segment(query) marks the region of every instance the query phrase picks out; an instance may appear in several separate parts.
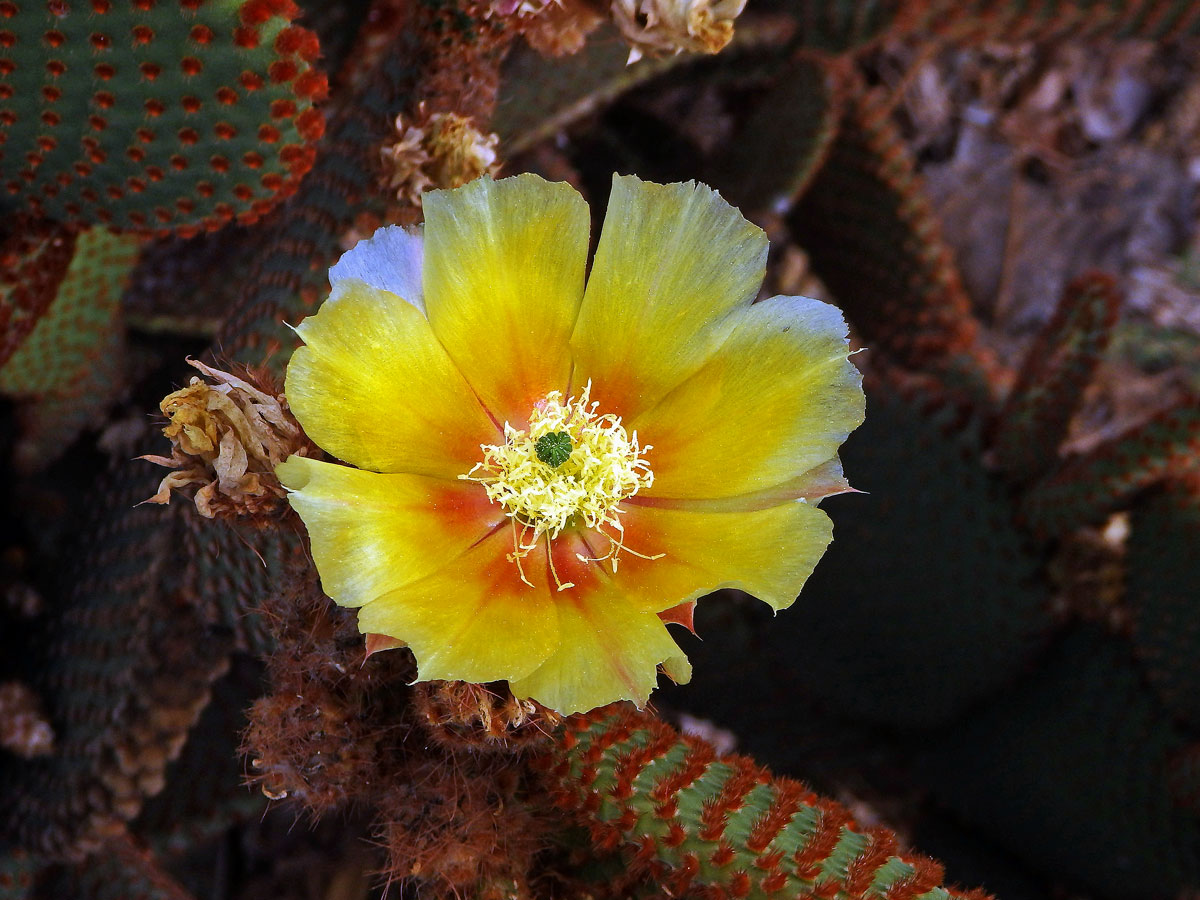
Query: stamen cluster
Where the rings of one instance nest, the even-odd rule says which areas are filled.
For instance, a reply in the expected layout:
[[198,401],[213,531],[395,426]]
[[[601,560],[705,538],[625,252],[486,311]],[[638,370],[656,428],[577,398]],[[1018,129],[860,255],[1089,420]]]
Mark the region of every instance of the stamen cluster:
[[[527,430],[516,429],[506,422],[504,445],[482,445],[483,459],[461,478],[482,483],[491,501],[499,503],[521,531],[515,556],[525,556],[544,535],[553,540],[569,525],[594,529],[608,536],[615,552],[621,545],[620,502],[652,484],[653,474],[643,455],[652,445],[640,446],[636,431],[629,436],[617,415],[596,413],[599,403],[590,399],[590,381],[578,397],[563,401],[560,391],[554,391],[536,405]],[[569,451],[558,465],[551,464],[562,455],[547,456],[547,447]]]

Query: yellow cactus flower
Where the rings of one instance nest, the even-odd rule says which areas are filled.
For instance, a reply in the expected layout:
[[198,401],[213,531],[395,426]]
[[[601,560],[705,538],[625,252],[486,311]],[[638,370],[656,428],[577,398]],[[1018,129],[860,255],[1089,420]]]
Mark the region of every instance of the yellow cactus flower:
[[288,366],[285,396],[311,440],[347,466],[293,455],[276,470],[305,524],[324,589],[340,605],[358,608],[360,631],[405,642],[415,654],[421,680],[508,681],[513,693],[568,714],[624,698],[644,704],[662,668],[679,681],[691,673],[665,622],[689,623],[694,600],[720,587],[740,587],[778,610],[791,604],[832,537],[831,523],[816,501],[848,488],[836,454],[841,441],[862,421],[864,401],[859,374],[848,360],[847,326],[836,308],[808,298],[779,296],[754,303],[765,272],[767,237],[710,189],[696,183],[659,185],[617,176],[591,271],[585,280],[590,232],[588,206],[571,187],[526,175],[425,194],[423,231],[386,227],[359,244],[330,269],[331,297],[296,329],[303,342]]

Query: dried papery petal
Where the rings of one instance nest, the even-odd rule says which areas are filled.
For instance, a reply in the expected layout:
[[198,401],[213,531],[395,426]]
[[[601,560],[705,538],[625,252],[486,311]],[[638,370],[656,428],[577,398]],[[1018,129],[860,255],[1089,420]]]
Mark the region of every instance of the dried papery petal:
[[613,0],[611,9],[614,20],[631,47],[629,62],[634,63],[645,54],[660,55],[688,51],[713,54],[724,48],[732,40],[734,19],[744,10],[746,0]]
[[172,443],[171,457],[148,455],[139,458],[176,470],[163,479],[156,494],[145,502],[168,503],[173,490],[192,497],[200,514],[210,519],[219,516],[267,516],[286,507],[286,493],[274,473],[274,467],[290,455],[317,456],[320,452],[310,443],[288,409],[285,398],[257,375],[248,376],[260,381],[260,387],[246,379],[210,367],[196,360],[187,361],[210,380],[193,377],[189,385],[165,397],[159,407],[170,421],[162,432]]
[[484,133],[475,128],[470,119],[452,112],[428,114],[423,104],[412,119],[399,114],[395,121],[396,139],[382,148],[380,153],[385,172],[385,185],[396,192],[397,199],[420,206],[422,193],[428,189],[458,187],[486,173],[494,173],[498,169],[496,149],[499,139],[495,133]]
[[556,57],[574,54],[582,48],[588,35],[604,21],[604,17],[594,5],[584,0],[553,0],[535,5],[526,0],[517,6],[511,17],[529,44],[544,56]]

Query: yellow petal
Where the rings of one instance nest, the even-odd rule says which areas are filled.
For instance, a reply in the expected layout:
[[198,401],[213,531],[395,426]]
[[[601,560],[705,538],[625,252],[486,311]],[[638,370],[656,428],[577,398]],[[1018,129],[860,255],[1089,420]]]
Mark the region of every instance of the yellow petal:
[[721,588],[732,587],[748,592],[778,610],[791,605],[832,539],[832,525],[827,515],[813,504],[797,500],[769,508],[746,511],[714,511],[687,507],[661,508],[628,501],[622,518],[627,546],[644,555],[664,554],[662,558],[647,560],[623,551],[614,581],[631,599],[655,613]]
[[495,181],[486,176],[454,191],[435,191],[424,194],[425,226],[424,300],[433,330],[497,421],[523,428],[534,404],[552,390],[566,390],[570,372],[568,341],[582,296],[589,232],[588,208],[580,195],[567,184],[547,182],[531,174]]
[[[625,424],[654,448],[646,454],[655,478],[647,496],[681,498],[733,497],[764,490],[792,479],[831,460],[850,431],[862,423],[865,406],[861,374],[848,358],[847,326],[839,310],[827,304],[803,297],[775,297],[736,312],[736,327],[722,347],[703,367],[652,409]],[[795,484],[796,496],[804,495],[804,484]]]
[[384,634],[406,641],[416,656],[420,680],[444,679],[477,682],[518,679],[538,668],[560,644],[555,600],[546,584],[546,551],[534,550],[523,561],[524,571],[536,588],[522,582],[517,567],[506,558],[513,549],[512,532],[504,527],[437,572],[368,603],[358,611],[360,632]]
[[491,503],[478,483],[403,474],[381,474],[293,456],[275,469],[282,484],[290,490],[289,501],[303,519],[310,538],[312,553],[325,592],[342,606],[359,607],[442,568],[505,521],[501,508]]
[[[529,697],[563,714],[586,711],[619,700],[631,700],[642,706],[657,683],[657,664],[670,661],[676,675],[688,671],[681,652],[657,615],[627,600],[618,580],[585,577],[578,586],[556,593],[560,646],[540,667],[527,676],[509,683],[516,697]],[[555,561],[561,575],[572,570],[566,555],[567,542],[555,541]]]
[[572,384],[576,390],[591,378],[594,396],[607,411],[630,418],[653,404],[701,366],[729,333],[728,313],[752,301],[764,277],[767,248],[767,236],[709,188],[695,183],[660,185],[616,175],[593,267],[571,342],[577,365]]
[[352,279],[341,280],[330,299],[295,330],[306,343],[293,354],[287,370],[286,393],[290,406],[310,438],[325,451],[356,466],[378,472],[402,472],[454,478],[468,471],[479,459],[481,443],[496,443],[498,431],[416,307],[394,294]]

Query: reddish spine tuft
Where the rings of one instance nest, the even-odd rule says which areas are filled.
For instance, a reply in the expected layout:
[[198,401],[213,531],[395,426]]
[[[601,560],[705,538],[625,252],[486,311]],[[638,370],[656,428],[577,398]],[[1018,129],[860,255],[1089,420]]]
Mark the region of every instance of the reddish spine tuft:
[[302,137],[311,142],[318,141],[325,133],[325,119],[319,110],[309,108],[299,115],[296,120],[296,127]]
[[760,888],[765,894],[769,895],[781,892],[786,888],[788,881],[788,876],[786,872],[782,870],[778,870],[773,872],[762,879],[760,883]]
[[706,772],[716,757],[714,749],[708,743],[692,742],[681,766],[666,775],[656,783],[650,794],[651,799],[660,803],[674,797],[680,790],[689,787]]
[[293,81],[296,77],[298,73],[298,68],[296,64],[290,60],[284,59],[273,61],[268,68],[268,76],[273,83],[284,83]]
[[897,853],[897,843],[891,830],[878,826],[873,826],[864,830],[870,841],[861,853],[848,864],[845,880],[846,892],[854,896],[864,894],[870,886],[879,868],[891,857]]
[[295,101],[288,99],[277,99],[270,104],[270,114],[273,119],[280,119],[291,118],[295,116],[297,112],[297,107]]
[[665,885],[672,896],[681,896],[689,890],[700,869],[699,860],[695,853],[686,853],[678,866],[668,877]]
[[888,888],[885,896],[886,900],[911,900],[927,892],[941,883],[944,877],[944,872],[941,865],[926,857],[912,857],[905,860],[913,869],[912,873],[899,879]]
[[275,4],[268,0],[250,0],[244,3],[239,11],[239,17],[242,23],[247,26],[255,26],[260,25],[268,21],[274,13]]
[[800,783],[789,781],[780,781],[776,796],[766,811],[753,823],[747,839],[747,846],[752,852],[762,853],[789,822],[804,802],[809,802],[814,798]]
[[736,852],[733,846],[726,840],[722,838],[719,842],[717,847],[712,853],[710,857],[710,863],[714,866],[720,868],[728,865],[733,862],[736,857]]
[[666,835],[661,839],[664,846],[674,848],[682,846],[686,841],[688,836],[686,831],[678,822],[672,822],[669,827]]
[[328,95],[328,79],[325,72],[315,69],[309,69],[296,78],[293,88],[297,96],[317,102],[324,100]]
[[728,890],[731,897],[738,898],[744,898],[748,897],[752,889],[752,882],[749,874],[744,871],[739,871],[734,873],[729,880]]

